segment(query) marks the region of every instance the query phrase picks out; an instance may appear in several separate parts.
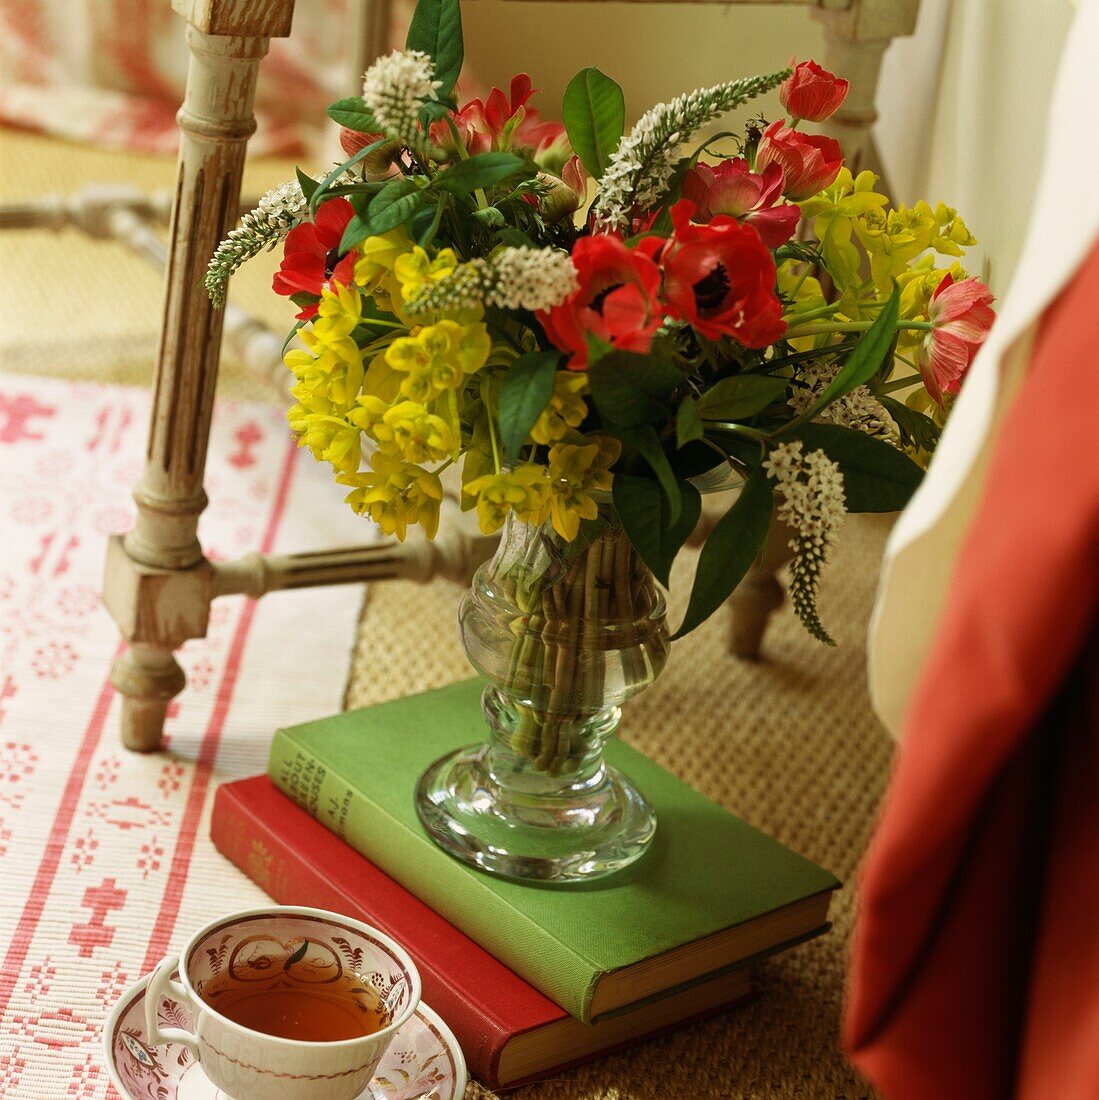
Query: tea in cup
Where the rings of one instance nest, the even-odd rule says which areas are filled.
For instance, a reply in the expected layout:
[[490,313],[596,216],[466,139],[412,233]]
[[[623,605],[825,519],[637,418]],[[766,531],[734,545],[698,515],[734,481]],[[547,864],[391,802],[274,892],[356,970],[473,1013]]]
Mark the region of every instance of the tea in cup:
[[[269,906],[225,916],[200,929],[177,956],[165,957],[150,977],[145,1004],[147,1033],[151,1044],[182,1043],[200,1062],[208,1078],[234,1100],[350,1100],[362,1094],[395,1034],[414,1013],[421,996],[420,978],[413,961],[394,940],[368,925],[334,913],[302,907]],[[158,1025],[157,1007],[166,993],[190,1008],[193,1032]]]

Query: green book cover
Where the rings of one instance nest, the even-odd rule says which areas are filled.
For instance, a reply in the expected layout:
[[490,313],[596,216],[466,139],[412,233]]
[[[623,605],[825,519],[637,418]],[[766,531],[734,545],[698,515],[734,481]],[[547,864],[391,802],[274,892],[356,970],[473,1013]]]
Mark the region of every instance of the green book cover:
[[480,709],[481,680],[467,680],[436,690],[281,730],[272,743],[267,772],[276,786],[351,845],[574,1016],[589,1021],[595,987],[604,975],[832,890],[840,884],[831,874],[730,814],[624,743],[614,740],[607,746],[606,759],[633,779],[655,807],[659,826],[651,849],[633,868],[585,888],[550,888],[504,881],[467,867],[435,846],[417,818],[413,795],[419,776],[434,760],[456,748],[485,740],[486,732]]

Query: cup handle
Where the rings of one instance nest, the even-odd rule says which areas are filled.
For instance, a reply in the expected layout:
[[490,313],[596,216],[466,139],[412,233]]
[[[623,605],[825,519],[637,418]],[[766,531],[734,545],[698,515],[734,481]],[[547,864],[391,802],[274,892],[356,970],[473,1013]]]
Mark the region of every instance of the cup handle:
[[194,1004],[186,989],[172,978],[179,965],[179,956],[166,956],[156,967],[149,978],[145,998],[145,1017],[147,1040],[150,1046],[160,1046],[169,1043],[180,1043],[188,1049],[196,1061],[201,1061],[198,1043],[191,1032],[179,1028],[164,1028],[159,1026],[156,1013],[161,1000],[166,994],[188,1006],[194,1013]]

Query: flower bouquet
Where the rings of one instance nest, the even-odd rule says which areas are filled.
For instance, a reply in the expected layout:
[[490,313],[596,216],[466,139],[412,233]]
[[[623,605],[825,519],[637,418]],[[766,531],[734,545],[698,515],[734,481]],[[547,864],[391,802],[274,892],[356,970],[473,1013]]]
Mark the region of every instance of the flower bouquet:
[[[647,111],[627,132],[623,91],[597,68],[580,71],[565,90],[561,124],[540,119],[528,76],[460,105],[454,91],[463,57],[459,0],[419,0],[405,48],[380,59],[365,74],[362,95],[331,105],[348,159],[321,177],[306,174],[268,194],[212,258],[206,287],[220,303],[230,274],[250,255],[285,242],[273,289],[296,304],[299,347],[285,354],[296,381],[289,425],[317,459],[331,464],[351,506],[400,539],[412,523],[435,535],[446,467],[459,465],[464,507],[475,509],[483,532],[508,527],[496,559],[481,571],[461,615],[466,651],[491,683],[485,702],[495,746],[425,779],[420,809],[440,840],[489,870],[558,878],[601,873],[635,859],[653,833],[651,814],[637,792],[599,788],[606,806],[583,800],[606,779],[600,748],[617,723],[618,703],[653,680],[668,654],[663,595],[673,561],[700,518],[701,493],[714,484],[741,489],[702,547],[679,638],[721,606],[758,557],[773,519],[791,530],[793,606],[810,633],[830,643],[815,598],[844,511],[896,511],[915,490],[949,404],[993,318],[989,290],[957,265],[973,238],[959,214],[944,205],[894,206],[868,170],[852,176],[836,141],[801,129],[832,115],[848,85],[812,62],[691,92]],[[516,841],[482,843],[469,804],[493,784],[504,824],[591,832],[598,813],[617,817],[615,842],[567,840],[584,858],[563,860],[552,853],[515,859]],[[788,117],[695,139],[724,114],[775,88]]]

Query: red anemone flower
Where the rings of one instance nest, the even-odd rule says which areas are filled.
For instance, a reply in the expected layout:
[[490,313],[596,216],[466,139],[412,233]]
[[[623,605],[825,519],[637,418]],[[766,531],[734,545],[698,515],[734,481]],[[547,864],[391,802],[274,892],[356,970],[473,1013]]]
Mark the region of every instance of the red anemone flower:
[[[341,259],[337,251],[345,229],[354,214],[349,201],[341,196],[320,204],[313,222],[300,224],[291,230],[286,237],[282,263],[273,280],[273,291],[284,296],[305,293],[319,297],[330,281],[349,284],[353,279],[354,257],[350,252]],[[304,308],[297,318],[306,320],[315,315],[317,306],[313,304]]]
[[696,211],[695,204],[684,198],[670,209],[675,231],[659,255],[664,275],[663,297],[668,314],[690,324],[701,335],[713,341],[728,335],[746,347],[763,348],[781,337],[786,327],[782,319],[782,307],[775,292],[776,269],[774,259],[754,229],[726,215],[716,215],[708,225],[694,225],[691,220]]
[[658,239],[645,239],[645,249],[631,249],[618,237],[607,233],[581,238],[575,245],[571,257],[578,274],[579,285],[571,295],[551,310],[538,312],[538,319],[552,342],[571,356],[567,365],[570,370],[582,371],[588,368],[587,333],[618,349],[644,353],[650,349],[653,336],[664,318],[657,296],[661,278],[659,269],[646,252],[663,243]]
[[739,157],[722,161],[715,167],[699,162],[688,171],[682,184],[682,196],[697,204],[696,220],[706,222],[716,215],[728,215],[753,225],[768,248],[778,248],[794,235],[800,216],[800,208],[794,204],[780,202],[784,179],[782,170],[777,163],[770,164],[759,174],[753,173],[745,159]]
[[944,393],[956,394],[977,352],[987,336],[996,315],[990,304],[995,300],[986,285],[974,276],[955,283],[949,272],[933,293],[929,306],[929,318],[934,327],[924,340],[919,357],[919,365],[926,389],[941,407]]

